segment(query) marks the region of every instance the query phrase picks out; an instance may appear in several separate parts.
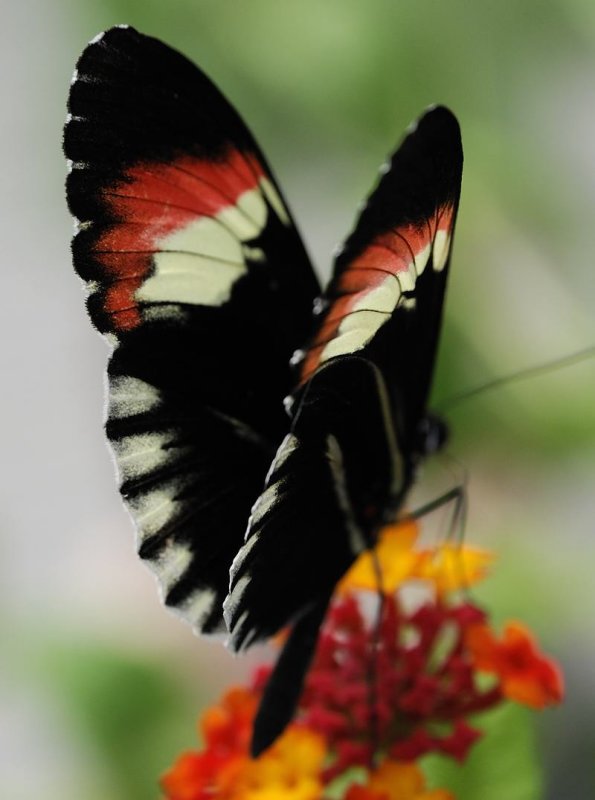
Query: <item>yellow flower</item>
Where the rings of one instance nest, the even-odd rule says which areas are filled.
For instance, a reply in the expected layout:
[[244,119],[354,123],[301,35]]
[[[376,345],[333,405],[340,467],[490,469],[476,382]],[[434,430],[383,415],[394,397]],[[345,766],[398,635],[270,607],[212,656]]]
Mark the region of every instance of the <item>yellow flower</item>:
[[454,796],[444,789],[426,790],[425,779],[420,769],[413,763],[409,763],[386,760],[378,769],[372,772],[367,783],[362,786],[352,786],[346,796],[346,800],[454,800]]
[[381,532],[376,546],[373,552],[368,550],[362,553],[338,585],[338,591],[345,592],[355,589],[366,589],[378,591],[378,579],[375,567],[374,558],[378,559],[382,574],[382,590],[387,594],[391,594],[406,580],[415,576],[419,568],[420,554],[412,549],[418,537],[418,525],[413,521],[409,520],[404,522],[386,526]]
[[438,594],[442,594],[469,587],[485,578],[489,568],[494,560],[494,555],[488,551],[461,545],[444,544],[436,548],[420,551],[420,558],[416,577],[428,580],[433,584]]
[[414,549],[419,533],[419,527],[413,519],[383,527],[374,551],[365,551],[357,560],[338,585],[338,590],[343,593],[355,589],[364,589],[377,591],[379,587],[375,559],[380,566],[381,576],[381,588],[385,594],[392,594],[407,580],[415,579],[429,581],[439,595],[471,586],[485,577],[488,568],[493,561],[493,555],[487,551],[461,545],[443,544],[432,548]]
[[326,747],[323,737],[305,728],[291,727],[273,746],[256,760],[248,762],[234,785],[233,791],[229,796],[229,800],[317,800],[321,797],[323,786],[321,776],[321,769],[326,753]]

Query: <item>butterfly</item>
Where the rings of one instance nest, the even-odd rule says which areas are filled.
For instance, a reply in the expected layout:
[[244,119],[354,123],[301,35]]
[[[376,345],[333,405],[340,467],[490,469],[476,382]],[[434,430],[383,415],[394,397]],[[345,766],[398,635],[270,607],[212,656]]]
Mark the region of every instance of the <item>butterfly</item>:
[[92,322],[114,347],[108,366],[107,437],[114,453],[122,495],[135,523],[139,555],[157,575],[164,600],[202,634],[228,630],[230,648],[238,651],[294,625],[258,714],[253,752],[261,751],[282,729],[295,702],[333,587],[360,553],[374,544],[380,527],[397,517],[422,459],[443,443],[445,426],[427,410],[460,191],[463,158],[459,125],[446,107],[432,107],[410,129],[391,158],[336,259],[330,283],[322,292],[281,190],[255,140],[234,108],[199,69],[170,47],[127,26],[117,26],[91,40],[79,59],[70,91],[63,146],[69,165],[67,200],[77,228],[72,245],[74,266],[88,288],[87,306]]

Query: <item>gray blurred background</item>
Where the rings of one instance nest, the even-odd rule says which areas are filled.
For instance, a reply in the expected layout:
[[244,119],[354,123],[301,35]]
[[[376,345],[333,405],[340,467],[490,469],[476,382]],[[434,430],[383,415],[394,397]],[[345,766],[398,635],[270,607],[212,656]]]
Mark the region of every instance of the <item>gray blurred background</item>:
[[[413,117],[433,101],[448,104],[461,120],[466,158],[462,198],[436,387],[435,402],[503,374],[547,361],[595,343],[595,222],[595,4],[588,0],[526,0],[521,3],[409,0],[253,2],[23,0],[2,6],[2,175],[3,347],[0,617],[3,665],[0,680],[0,795],[8,800],[142,800],[159,795],[155,780],[181,750],[195,745],[195,721],[200,708],[248,670],[248,661],[233,659],[217,642],[201,642],[160,606],[152,577],[136,559],[130,521],[120,505],[102,432],[103,375],[108,349],[85,318],[82,288],[70,265],[71,224],[64,203],[61,133],[71,72],[83,45],[100,30],[124,21],[163,39],[196,60],[240,110],[266,152],[292,206],[320,274],[328,275],[331,251],[351,227],[356,206],[371,187],[378,167]],[[503,721],[492,745],[484,741],[466,772],[455,775],[460,798],[488,798],[490,781],[509,770],[508,798],[595,798],[594,492],[595,480],[595,362],[590,362],[481,396],[451,410],[452,454],[469,472],[470,508],[466,540],[498,550],[498,569],[477,595],[497,619],[524,618],[563,665],[568,682],[568,699],[560,709]],[[412,503],[417,504],[460,477],[462,468],[445,457],[432,467]]]

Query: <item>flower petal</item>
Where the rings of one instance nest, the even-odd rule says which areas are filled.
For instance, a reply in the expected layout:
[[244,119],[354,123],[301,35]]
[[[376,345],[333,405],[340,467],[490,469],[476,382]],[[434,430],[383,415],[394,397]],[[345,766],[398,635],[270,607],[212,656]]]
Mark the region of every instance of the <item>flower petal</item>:
[[[342,593],[355,589],[363,589],[376,591],[380,588],[386,594],[392,594],[406,580],[412,577],[418,568],[420,554],[412,549],[418,537],[419,529],[416,521],[408,520],[403,522],[387,526],[381,530],[374,552],[366,551],[360,556],[338,585],[337,590]],[[382,574],[380,587],[375,560],[377,558]]]
[[438,593],[443,594],[472,586],[485,578],[489,568],[495,559],[494,555],[488,551],[461,545],[444,544],[436,548],[420,551],[419,568],[417,573],[413,576],[431,581]]
[[425,778],[419,767],[413,763],[385,760],[378,769],[370,774],[367,784],[360,786],[352,786],[346,795],[345,800],[454,800],[454,796],[450,792],[441,789],[430,791],[426,789]]
[[536,709],[541,709],[548,705],[559,703],[564,695],[563,675],[556,663],[540,651],[532,634],[525,626],[518,622],[509,622],[505,627],[502,639],[498,639],[487,625],[472,626],[467,632],[466,642],[472,654],[478,669],[497,675],[501,682],[503,694],[510,699]]

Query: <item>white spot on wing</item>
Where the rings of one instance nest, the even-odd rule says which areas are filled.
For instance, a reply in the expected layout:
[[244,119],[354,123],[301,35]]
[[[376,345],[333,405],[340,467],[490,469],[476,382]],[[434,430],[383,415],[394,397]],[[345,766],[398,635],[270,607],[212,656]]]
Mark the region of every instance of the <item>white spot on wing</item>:
[[407,127],[405,132],[406,136],[410,136],[412,134],[417,130],[420,119],[415,119]]
[[176,435],[174,431],[156,432],[128,435],[111,443],[122,480],[131,480],[148,475],[157,469],[177,459],[186,452],[189,448],[168,447]]
[[242,564],[245,557],[251,550],[258,538],[258,537],[252,535],[240,548],[233,560],[230,569],[230,586],[234,579]]
[[265,262],[266,258],[265,253],[261,248],[256,247],[252,247],[248,245],[243,245],[243,252],[246,258],[252,261],[259,262]]
[[395,279],[387,278],[379,285],[368,291],[362,293],[362,297],[353,306],[353,310],[367,309],[373,311],[391,313],[396,307],[401,293],[399,285]]
[[290,416],[295,403],[294,398],[290,395],[283,398],[283,405],[285,412]]
[[98,43],[103,39],[105,35],[105,31],[103,31],[99,33],[89,41],[89,45],[93,45]]
[[290,359],[290,365],[294,367],[300,364],[304,360],[306,352],[302,349],[295,350]]
[[273,209],[283,224],[288,225],[291,223],[285,207],[280,197],[272,183],[266,178],[266,177],[260,178],[260,187],[267,199]]
[[316,297],[313,303],[312,311],[314,315],[319,315],[323,313],[328,307],[329,303],[327,299],[323,297]]
[[142,307],[142,316],[144,321],[155,321],[170,320],[174,321],[178,324],[182,324],[188,319],[189,315],[188,311],[181,305],[177,303],[160,303],[149,305]]
[[371,340],[386,320],[386,316],[378,313],[362,311],[356,314],[350,314],[342,321],[337,334],[322,350],[320,361],[321,363],[333,357],[351,353],[361,349]]
[[[244,624],[250,613],[246,610],[241,615],[236,622],[233,629],[237,632],[241,631]],[[237,634],[230,636],[226,644],[234,650],[237,650]],[[229,629],[228,615],[225,609],[225,602],[224,605],[224,619],[225,619]]]
[[[262,231],[266,223],[267,208],[259,189],[255,188],[241,194],[235,206],[226,206],[216,217],[201,217],[161,239],[157,246],[159,250],[154,257],[154,272],[135,293],[136,300],[152,303],[190,303],[198,305],[218,306],[228,301],[234,285],[247,271],[243,251],[244,243],[256,238]],[[262,251],[257,250],[250,254],[251,258],[262,259]]]
[[112,332],[108,331],[104,333],[104,338],[111,348],[115,349],[118,344],[118,339],[116,335]]
[[297,447],[299,443],[299,441],[295,435],[289,432],[284,438],[277,450],[276,454],[266,476],[265,483],[268,483],[274,472],[280,468],[287,460]]
[[195,628],[200,629],[213,609],[217,596],[214,590],[207,588],[202,588],[199,590],[195,590],[176,607],[172,607],[176,611]]
[[450,247],[450,232],[439,228],[434,238],[433,251],[433,259],[432,266],[435,271],[442,271],[444,268],[448,259]]
[[235,205],[225,206],[216,217],[235,234],[240,241],[248,241],[258,236],[265,226],[267,217],[267,208],[260,191],[257,187],[241,194],[237,199]]
[[248,525],[248,532],[253,527],[259,524],[262,519],[274,505],[278,499],[281,486],[281,482],[277,481],[266,488],[252,507]]
[[153,411],[161,404],[161,395],[158,389],[152,385],[138,378],[130,376],[118,376],[110,379],[108,410],[109,419],[121,419]]
[[234,558],[230,570],[230,574],[232,578],[237,572],[243,562],[255,545],[259,538],[259,534],[252,532]]
[[419,251],[415,255],[415,268],[418,278],[422,274],[429,261],[432,246],[430,242],[426,247]]
[[417,276],[417,272],[415,262],[412,261],[408,264],[406,269],[400,270],[396,273],[402,290],[403,292],[407,291],[411,291],[415,288],[415,284]]
[[136,524],[137,532],[137,547],[141,545],[146,539],[160,531],[175,515],[181,506],[181,502],[174,499],[176,492],[176,487],[173,483],[165,487],[151,490],[143,494],[127,499],[127,505]]
[[[154,256],[155,273],[143,283],[135,295],[137,300],[146,302],[191,303],[199,305],[218,306],[229,300],[233,286],[247,270],[243,260],[240,242],[212,219],[202,218],[182,230],[173,234],[160,244],[170,250],[178,250],[187,252],[159,252]],[[203,254],[207,250],[220,258],[211,259]]]
[[148,560],[148,564],[157,577],[159,581],[164,596],[166,596],[173,586],[176,584],[186,571],[192,560],[192,552],[187,545],[182,543],[170,542],[155,560]]
[[[225,600],[223,605],[225,618],[230,620],[235,614],[236,610],[241,603],[244,592],[251,579],[251,575],[247,574],[239,578]],[[239,621],[236,625],[239,625]]]

